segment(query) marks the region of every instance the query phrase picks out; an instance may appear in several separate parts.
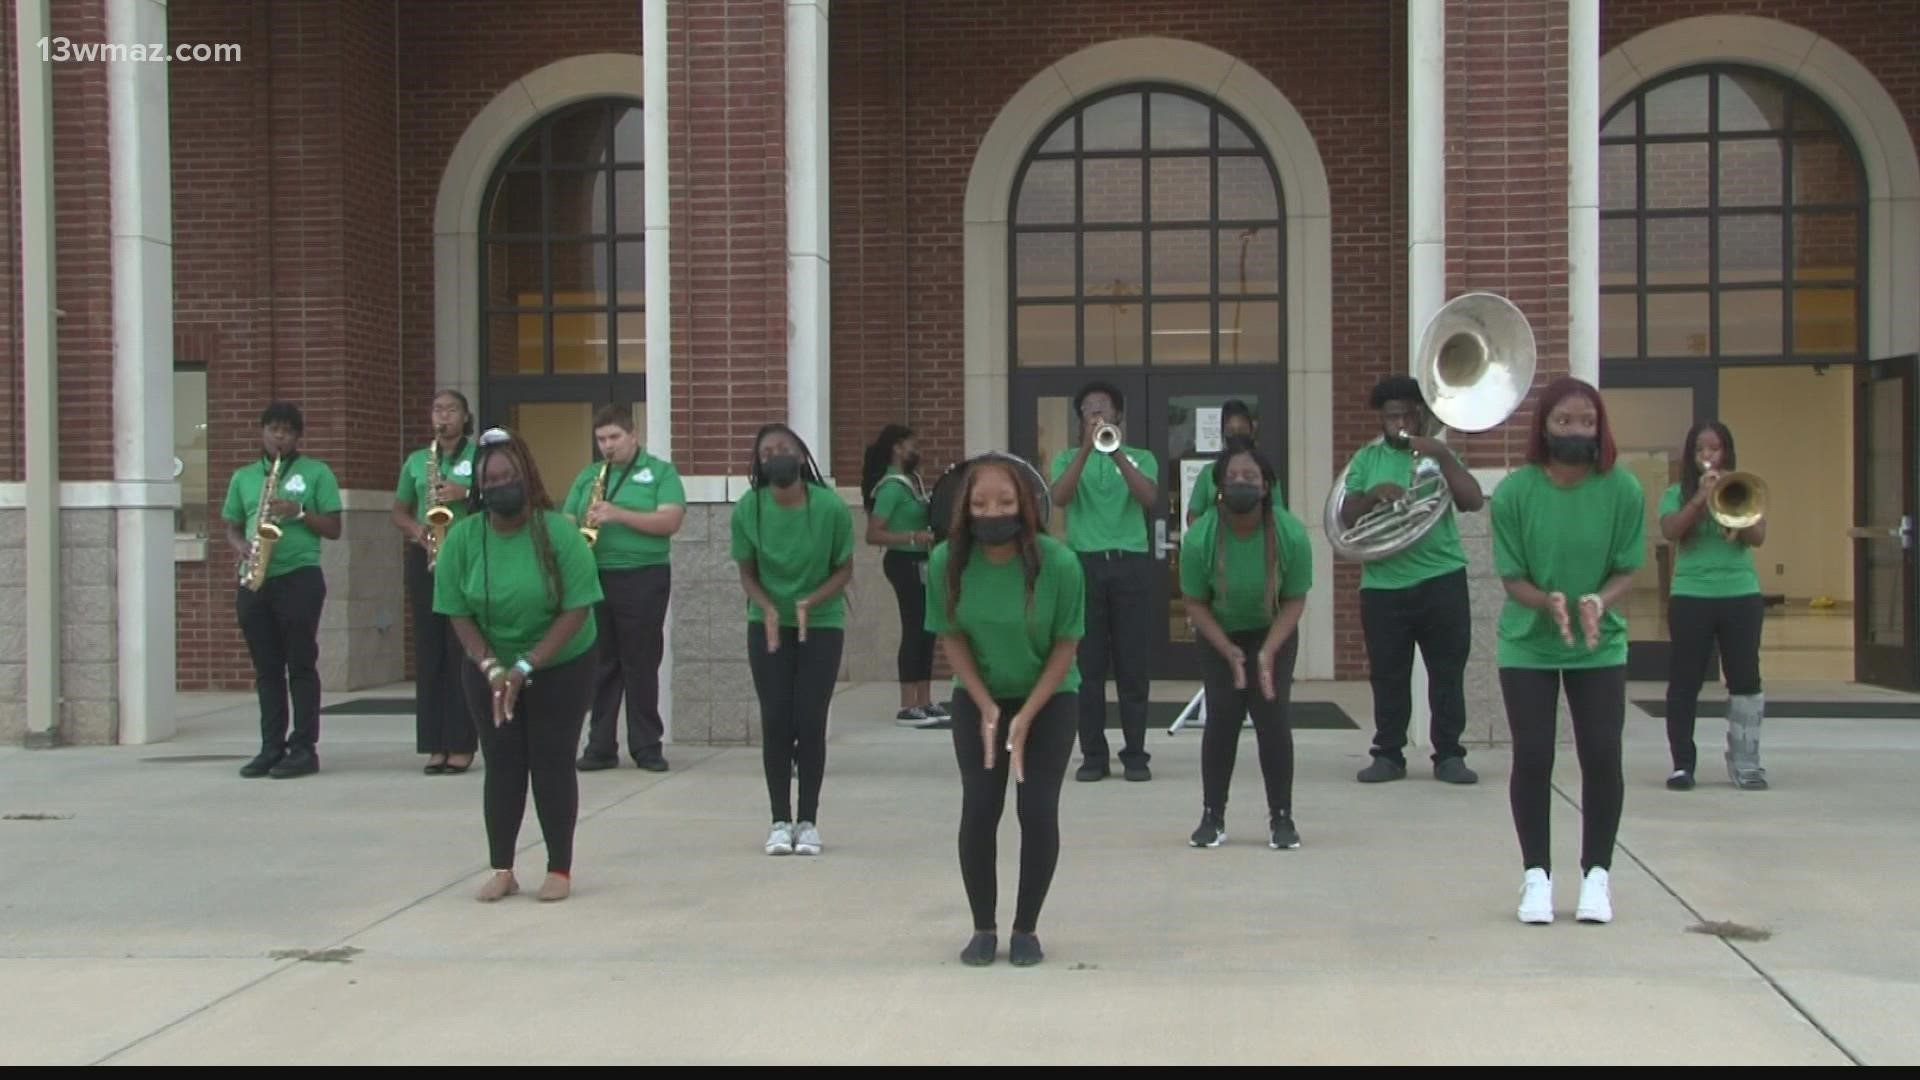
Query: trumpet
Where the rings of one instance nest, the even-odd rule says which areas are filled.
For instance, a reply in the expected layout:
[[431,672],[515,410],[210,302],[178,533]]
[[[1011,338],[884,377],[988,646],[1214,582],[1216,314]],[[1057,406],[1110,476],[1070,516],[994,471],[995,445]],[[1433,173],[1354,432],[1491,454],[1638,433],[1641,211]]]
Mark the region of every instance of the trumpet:
[[452,510],[440,502],[438,492],[440,481],[436,444],[430,443],[427,449],[426,474],[429,508],[424,516],[427,529],[426,547],[429,574],[436,568],[438,552],[454,519]]
[[1768,490],[1765,481],[1755,474],[1748,472],[1733,472],[1721,475],[1708,501],[1708,510],[1716,523],[1729,532],[1736,532],[1751,527],[1764,519],[1768,500]]
[[1122,440],[1120,429],[1116,425],[1104,423],[1096,431],[1094,441],[1095,449],[1102,453],[1111,454],[1120,448]]
[[[593,506],[604,499],[606,482],[611,465],[611,459],[607,459],[604,463],[587,497],[583,514],[590,512]],[[597,526],[582,525],[579,530],[590,548],[597,544],[599,530]]]

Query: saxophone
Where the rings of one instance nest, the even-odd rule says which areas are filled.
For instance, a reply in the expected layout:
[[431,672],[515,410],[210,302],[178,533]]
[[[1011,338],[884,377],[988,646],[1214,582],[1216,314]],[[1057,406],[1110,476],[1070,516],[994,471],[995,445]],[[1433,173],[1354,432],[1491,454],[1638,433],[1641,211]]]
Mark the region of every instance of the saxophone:
[[[590,510],[592,506],[604,499],[606,482],[612,461],[608,459],[603,465],[588,495],[583,515]],[[594,547],[597,543],[599,531],[598,526],[580,526],[580,532],[590,548]]]
[[427,552],[427,567],[430,574],[434,571],[437,561],[437,554],[444,541],[454,518],[453,511],[439,501],[438,490],[440,478],[436,443],[430,442],[427,449],[426,470],[427,497],[428,507],[424,519],[427,529],[425,548]]
[[251,591],[258,591],[263,585],[274,546],[282,536],[281,528],[269,520],[269,506],[274,496],[281,467],[281,458],[277,455],[264,483],[257,510],[254,530],[247,557],[242,561],[239,572],[239,585]]

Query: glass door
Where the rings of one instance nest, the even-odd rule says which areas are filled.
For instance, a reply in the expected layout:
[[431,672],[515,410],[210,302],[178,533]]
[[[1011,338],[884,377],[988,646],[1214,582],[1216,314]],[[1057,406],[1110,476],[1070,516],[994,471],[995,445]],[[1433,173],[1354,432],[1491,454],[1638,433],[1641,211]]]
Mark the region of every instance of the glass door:
[[1856,481],[1854,526],[1848,532],[1854,543],[1857,588],[1855,610],[1855,678],[1861,682],[1905,690],[1920,688],[1915,632],[1916,399],[1920,358],[1908,356],[1863,365],[1856,395]]
[[[589,464],[598,459],[592,424],[593,415],[623,390],[644,392],[644,387],[618,385],[622,380],[553,378],[489,381],[480,411],[482,420],[479,431],[489,426],[505,426],[526,439],[545,486],[557,510],[566,497],[573,479]],[[646,434],[646,408],[643,400],[631,399],[635,426],[644,446]]]

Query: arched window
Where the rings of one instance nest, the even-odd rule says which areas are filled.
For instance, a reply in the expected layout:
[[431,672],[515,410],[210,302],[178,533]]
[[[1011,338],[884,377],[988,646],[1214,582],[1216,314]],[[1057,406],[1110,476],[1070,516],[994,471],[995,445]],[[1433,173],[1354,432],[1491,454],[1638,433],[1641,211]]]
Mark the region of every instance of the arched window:
[[599,405],[632,402],[637,431],[645,433],[646,362],[643,113],[639,100],[602,97],[555,111],[527,130],[503,156],[490,181],[479,224],[480,344],[485,363],[480,406],[486,422],[510,425],[527,438],[546,474],[567,477],[595,457],[591,419]]
[[1601,145],[1601,353],[1606,360],[1697,360],[1772,363],[1861,358],[1867,345],[1864,319],[1866,187],[1858,152],[1846,129],[1824,103],[1799,85],[1766,71],[1742,65],[1687,68],[1651,82],[1620,102],[1603,121]]
[[1010,215],[1010,358],[1018,368],[1280,364],[1284,359],[1284,209],[1271,157],[1232,113],[1208,98],[1173,86],[1126,86],[1089,99],[1059,118],[1035,140],[1015,182]]

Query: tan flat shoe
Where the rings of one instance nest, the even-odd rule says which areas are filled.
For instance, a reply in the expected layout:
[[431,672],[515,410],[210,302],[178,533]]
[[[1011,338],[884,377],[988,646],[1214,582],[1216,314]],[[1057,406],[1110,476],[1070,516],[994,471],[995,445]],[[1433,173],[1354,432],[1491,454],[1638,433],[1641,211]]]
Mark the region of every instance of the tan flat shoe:
[[537,898],[543,902],[553,902],[565,900],[570,896],[571,885],[569,876],[555,873],[549,873],[537,894]]
[[475,898],[481,902],[495,902],[519,892],[519,885],[515,876],[510,872],[496,872],[482,885]]

